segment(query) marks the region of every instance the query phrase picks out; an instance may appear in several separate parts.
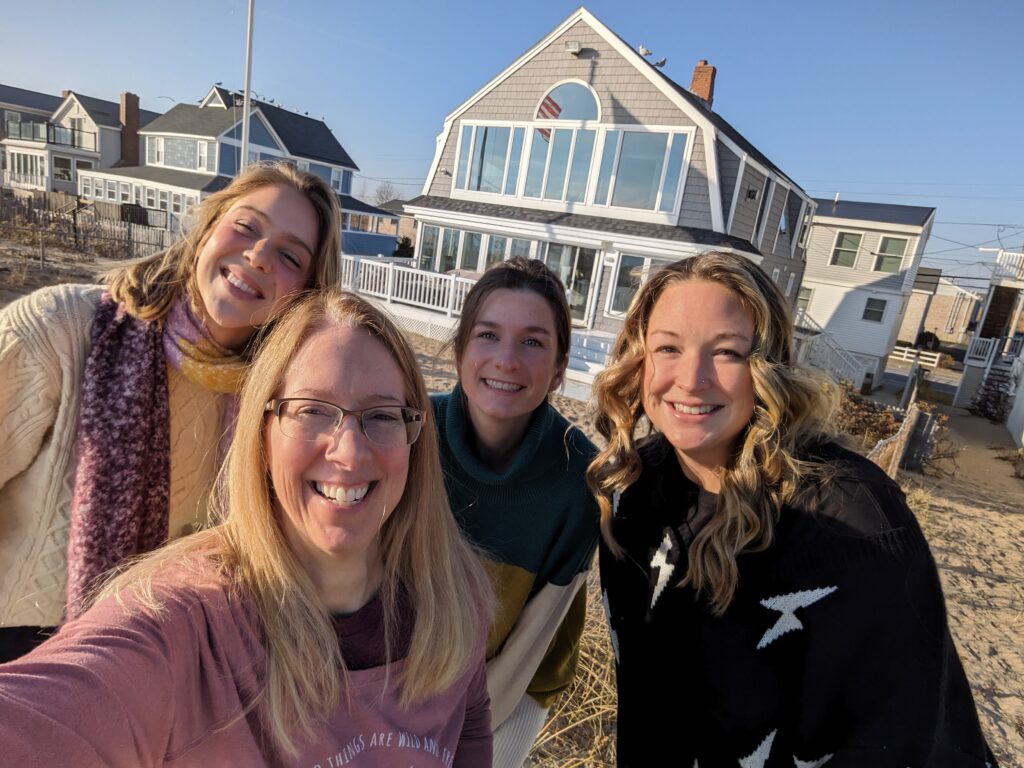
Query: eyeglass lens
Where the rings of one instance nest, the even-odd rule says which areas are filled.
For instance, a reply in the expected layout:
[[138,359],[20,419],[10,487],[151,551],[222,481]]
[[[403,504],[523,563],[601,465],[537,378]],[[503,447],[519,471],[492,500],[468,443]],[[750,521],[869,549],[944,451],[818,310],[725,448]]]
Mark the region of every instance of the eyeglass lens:
[[398,406],[383,406],[352,412],[344,412],[335,405],[311,400],[288,400],[281,402],[279,411],[281,427],[286,436],[299,440],[312,441],[332,437],[339,427],[344,414],[358,415],[363,433],[370,441],[385,445],[403,445],[413,443],[419,435],[422,423],[419,412],[415,409]]

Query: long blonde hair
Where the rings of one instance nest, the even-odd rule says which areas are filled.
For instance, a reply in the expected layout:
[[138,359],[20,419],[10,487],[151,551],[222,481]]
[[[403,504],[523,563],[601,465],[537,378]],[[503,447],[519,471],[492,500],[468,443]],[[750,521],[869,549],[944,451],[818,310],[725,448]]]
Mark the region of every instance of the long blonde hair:
[[638,479],[642,465],[636,447],[638,426],[644,417],[642,390],[648,320],[658,299],[668,286],[691,279],[717,283],[731,290],[754,319],[754,338],[749,360],[755,398],[754,414],[720,475],[721,485],[716,514],[701,529],[689,547],[688,571],[682,583],[706,593],[716,614],[726,610],[737,587],[737,554],[769,547],[780,509],[809,489],[811,478],[821,474],[821,466],[803,457],[806,448],[831,436],[828,421],[837,401],[836,387],[797,363],[793,356],[793,327],[788,302],[768,276],[749,259],[727,253],[709,252],[668,265],[653,275],[635,296],[613,349],[610,364],[595,378],[594,391],[598,412],[596,427],[608,443],[587,469],[588,482],[600,505],[602,533],[614,553],[621,554],[611,530],[613,498]]
[[332,287],[336,285],[339,275],[341,212],[336,194],[319,176],[298,169],[286,162],[257,163],[238,176],[225,188],[202,200],[193,216],[193,225],[182,238],[160,253],[125,263],[110,270],[102,278],[116,301],[125,303],[128,313],[142,320],[158,321],[164,318],[183,291],[187,292],[194,303],[200,300],[196,279],[196,265],[199,253],[215,225],[235,202],[262,187],[274,185],[288,186],[305,196],[314,209],[317,219],[317,242],[308,288]]
[[324,327],[346,326],[366,329],[387,348],[402,372],[408,404],[425,412],[425,422],[419,438],[411,447],[407,485],[399,505],[383,524],[379,537],[384,574],[380,593],[385,610],[385,641],[390,659],[397,600],[404,589],[415,611],[415,626],[400,683],[400,705],[410,706],[442,692],[469,668],[480,628],[489,620],[490,588],[476,555],[462,537],[448,507],[430,401],[416,359],[402,335],[382,311],[356,295],[332,290],[314,292],[291,307],[261,344],[241,396],[236,432],[223,470],[225,521],[213,529],[184,539],[147,557],[106,587],[100,597],[135,586],[145,605],[159,609],[152,597],[153,578],[165,569],[198,559],[212,562],[225,585],[251,600],[262,625],[267,655],[266,680],[259,704],[263,720],[277,747],[294,756],[303,737],[313,737],[346,693],[347,673],[330,617],[307,574],[288,547],[273,505],[264,437],[268,417],[263,407],[278,391],[288,367],[306,338]]

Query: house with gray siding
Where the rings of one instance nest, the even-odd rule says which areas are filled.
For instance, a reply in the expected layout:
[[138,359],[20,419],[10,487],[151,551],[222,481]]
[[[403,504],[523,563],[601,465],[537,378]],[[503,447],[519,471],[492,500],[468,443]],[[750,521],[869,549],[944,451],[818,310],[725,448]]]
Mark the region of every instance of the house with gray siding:
[[935,218],[935,208],[927,207],[816,199],[806,242],[806,269],[797,300],[797,307],[861,362],[874,385],[880,385],[888,356],[895,345],[912,293],[915,279]]
[[815,203],[800,186],[712,109],[716,71],[706,60],[697,63],[689,89],[673,81],[586,9],[581,7],[445,117],[422,194],[403,206],[417,221],[416,262],[421,269],[474,275],[500,260],[519,255],[541,259],[560,275],[567,288],[576,333],[596,338],[616,333],[638,285],[663,264],[713,249],[737,253],[761,265],[794,302],[804,269],[804,250],[800,232],[809,220]]
[[[226,186],[241,169],[242,95],[214,85],[198,105],[178,104],[139,132],[145,144],[142,162],[81,176],[78,193],[86,198],[134,204],[167,212],[171,227],[179,225],[182,215],[201,199]],[[286,160],[323,178],[338,195],[344,210],[343,247],[348,254],[391,254],[395,248],[395,237],[378,233],[380,219],[391,223],[393,215],[365,204],[351,196],[352,177],[358,167],[323,121],[262,101],[252,99],[247,162]]]
[[[38,93],[19,109],[4,109],[3,164],[3,184],[13,188],[74,193],[79,188],[79,172],[109,168],[116,164],[138,164],[140,148],[139,129],[158,117],[158,113],[139,109],[139,96],[128,92],[122,93],[119,102],[108,101],[66,90],[46,116],[39,114],[57,98]],[[0,85],[0,101],[11,98],[25,100],[28,91]]]

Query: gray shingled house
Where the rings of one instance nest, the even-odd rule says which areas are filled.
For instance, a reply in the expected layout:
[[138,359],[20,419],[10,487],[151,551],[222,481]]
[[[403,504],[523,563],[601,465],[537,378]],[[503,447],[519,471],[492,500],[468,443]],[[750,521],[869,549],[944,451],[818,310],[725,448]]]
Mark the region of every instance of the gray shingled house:
[[[513,254],[540,258],[560,274],[568,289],[578,345],[602,347],[598,340],[616,332],[639,282],[661,264],[711,249],[737,252],[762,265],[794,302],[804,268],[804,253],[799,234],[813,213],[813,202],[801,187],[712,109],[716,70],[705,61],[698,62],[689,90],[679,85],[585,9],[580,8],[446,117],[422,194],[404,205],[417,222],[417,263],[421,269],[443,272],[476,273]],[[574,361],[574,367],[587,368],[586,361]]]

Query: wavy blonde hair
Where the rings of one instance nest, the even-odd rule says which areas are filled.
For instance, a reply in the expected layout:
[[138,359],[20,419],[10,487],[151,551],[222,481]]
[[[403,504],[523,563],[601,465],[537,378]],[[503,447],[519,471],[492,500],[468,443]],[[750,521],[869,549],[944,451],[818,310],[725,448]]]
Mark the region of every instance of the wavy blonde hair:
[[196,266],[199,254],[214,227],[225,213],[240,199],[265,186],[280,185],[292,188],[307,198],[317,216],[317,243],[307,289],[336,286],[339,274],[341,211],[336,194],[320,177],[298,169],[286,162],[256,163],[234,179],[228,186],[202,200],[194,212],[192,225],[182,238],[160,253],[118,265],[102,276],[103,282],[108,285],[114,299],[125,304],[128,312],[141,320],[160,321],[165,317],[182,292],[187,292],[194,303],[200,300],[196,279]]
[[822,476],[823,466],[804,458],[806,448],[831,437],[828,421],[837,401],[837,390],[830,382],[795,363],[793,355],[793,325],[788,301],[765,273],[751,261],[738,255],[709,252],[670,264],[653,275],[634,297],[606,368],[595,378],[594,391],[598,412],[595,426],[608,443],[587,469],[587,480],[600,505],[602,533],[614,554],[622,555],[611,531],[613,496],[627,489],[640,475],[641,461],[636,448],[638,426],[645,418],[642,394],[647,325],[655,305],[666,288],[682,281],[697,280],[717,283],[732,291],[753,318],[754,336],[749,363],[755,399],[754,413],[744,433],[739,436],[729,461],[720,471],[721,485],[716,512],[690,543],[688,569],[683,582],[708,595],[714,612],[721,615],[730,603],[737,587],[737,554],[769,547],[781,508],[811,489],[811,478]]
[[295,756],[300,739],[313,737],[347,692],[347,671],[329,615],[306,572],[287,545],[273,501],[265,445],[266,403],[278,393],[285,373],[305,339],[320,329],[341,326],[364,328],[385,346],[401,370],[408,404],[423,411],[425,420],[419,439],[411,446],[405,494],[380,531],[383,580],[380,593],[385,610],[385,644],[390,659],[398,595],[404,589],[415,611],[415,623],[405,667],[399,679],[401,706],[412,706],[446,690],[470,667],[480,629],[489,620],[490,588],[477,556],[460,534],[447,501],[430,401],[415,356],[398,330],[382,311],[356,295],[333,290],[314,292],[289,309],[261,344],[241,396],[237,426],[222,476],[221,512],[225,521],[211,530],[182,539],[142,560],[103,589],[100,598],[134,587],[144,607],[159,610],[159,601],[153,598],[153,578],[171,567],[179,572],[183,563],[212,563],[222,583],[251,600],[262,626],[267,655],[266,681],[258,702],[265,725],[278,749]]

